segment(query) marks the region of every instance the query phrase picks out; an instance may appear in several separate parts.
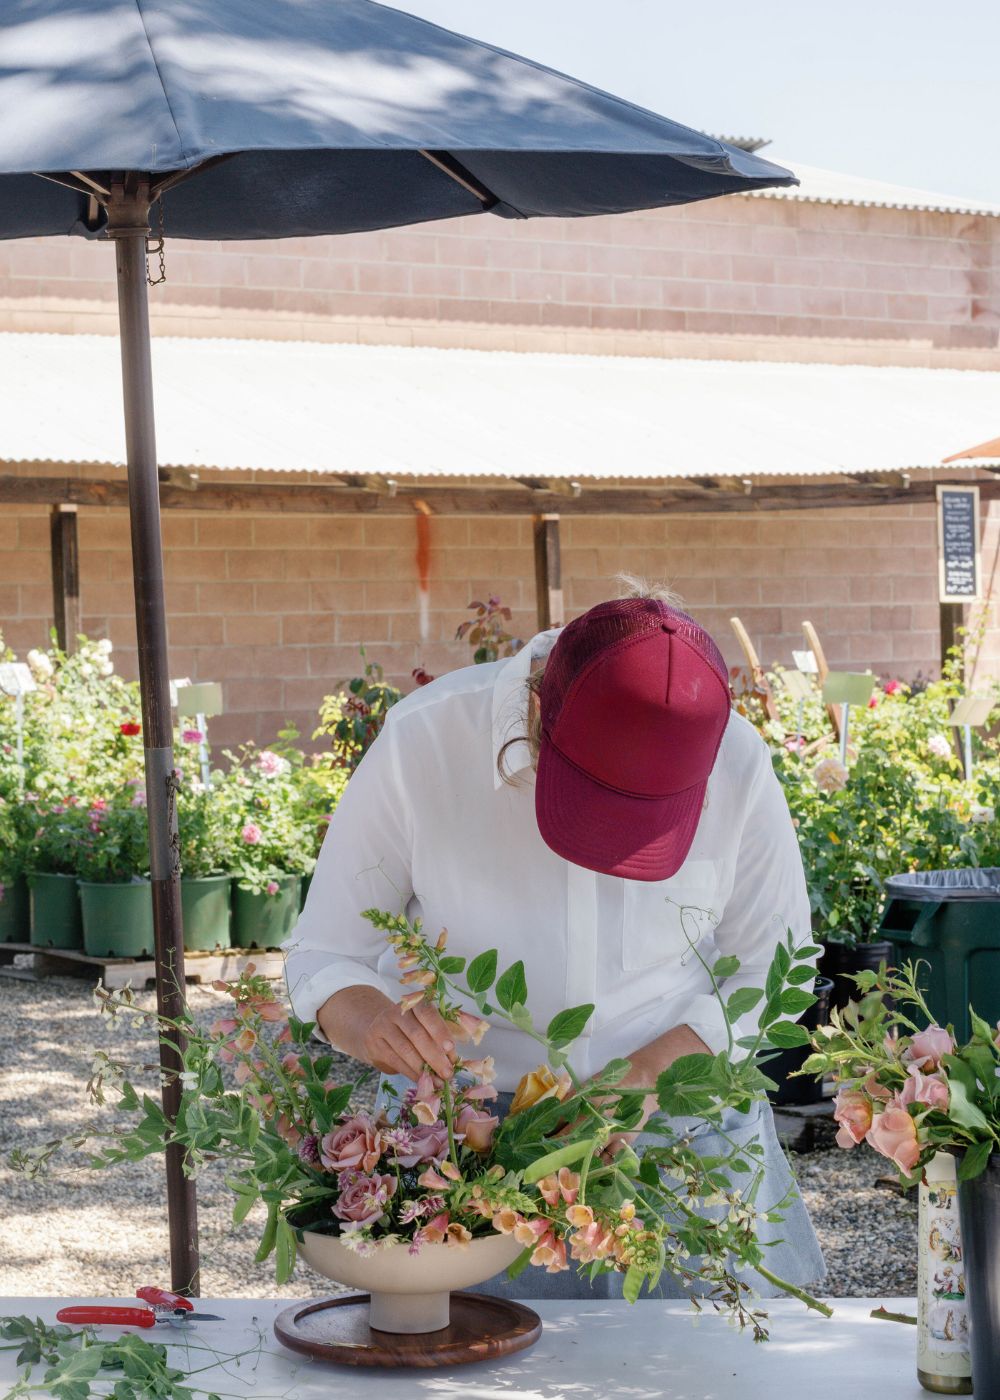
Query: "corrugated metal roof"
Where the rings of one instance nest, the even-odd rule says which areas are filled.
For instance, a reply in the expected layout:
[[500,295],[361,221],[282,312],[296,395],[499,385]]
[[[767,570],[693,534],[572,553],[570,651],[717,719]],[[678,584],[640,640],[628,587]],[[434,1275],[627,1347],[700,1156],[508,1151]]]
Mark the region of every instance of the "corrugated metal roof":
[[[159,456],[163,465],[374,475],[593,478],[651,478],[880,472],[935,467],[960,443],[982,441],[995,432],[1000,404],[1000,375],[985,371],[588,356],[306,343],[158,338],[153,342]],[[119,354],[115,337],[0,334],[0,460],[124,463]]]
[[773,156],[777,162],[794,170],[800,181],[798,187],[778,188],[756,191],[747,197],[788,199],[808,202],[919,210],[1000,217],[1000,203],[984,201],[908,187],[817,168],[778,156]]

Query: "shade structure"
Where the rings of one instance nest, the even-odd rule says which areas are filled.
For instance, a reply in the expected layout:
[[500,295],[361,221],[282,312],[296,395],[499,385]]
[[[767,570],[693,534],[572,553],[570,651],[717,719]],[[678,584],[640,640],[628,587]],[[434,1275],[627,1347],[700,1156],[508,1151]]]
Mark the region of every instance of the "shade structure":
[[78,194],[36,178],[35,173],[86,172],[105,187],[109,171],[143,171],[154,178],[203,169],[173,192],[166,210],[168,235],[214,240],[358,231],[479,212],[484,206],[504,217],[591,215],[667,205],[797,181],[782,168],[527,60],[368,0],[6,0],[0,15],[0,235],[100,233],[107,215]]
[[[484,212],[510,217],[606,215],[795,183],[788,171],[532,62],[365,0],[6,0],[0,8],[0,238],[66,234],[108,238],[116,248],[126,444],[145,758],[159,1009],[175,1017],[183,1006],[184,973],[167,640],[149,337],[146,255],[151,213],[167,237],[230,239],[345,233]],[[198,1291],[195,1197],[179,1149],[166,1154],[173,1288]],[[162,1047],[164,1111],[173,1118],[180,1103],[179,1059],[184,1043],[176,1036]]]

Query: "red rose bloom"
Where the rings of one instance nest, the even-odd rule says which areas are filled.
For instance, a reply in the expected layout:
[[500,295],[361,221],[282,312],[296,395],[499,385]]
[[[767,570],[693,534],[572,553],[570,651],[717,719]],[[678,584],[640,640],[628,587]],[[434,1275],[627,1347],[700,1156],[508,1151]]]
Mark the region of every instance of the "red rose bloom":
[[138,735],[141,731],[141,726],[138,722],[132,721],[128,721],[120,724],[120,731],[123,735],[130,736]]

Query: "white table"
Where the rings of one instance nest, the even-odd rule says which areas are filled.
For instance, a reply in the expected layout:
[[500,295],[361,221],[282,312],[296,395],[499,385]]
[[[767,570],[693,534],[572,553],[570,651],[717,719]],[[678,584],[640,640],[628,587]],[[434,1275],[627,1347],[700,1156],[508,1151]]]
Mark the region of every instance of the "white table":
[[[224,1316],[225,1323],[204,1323],[190,1335],[160,1326],[141,1335],[170,1345],[177,1365],[205,1365],[212,1357],[200,1348],[214,1347],[226,1354],[257,1346],[258,1330],[265,1333],[261,1353],[243,1359],[239,1367],[214,1368],[198,1377],[200,1386],[258,1400],[393,1400],[488,1400],[488,1396],[525,1400],[927,1400],[915,1377],[915,1328],[869,1319],[869,1310],[883,1302],[892,1311],[914,1312],[913,1300],[834,1300],[834,1318],[827,1320],[789,1299],[769,1302],[771,1341],[756,1345],[715,1316],[696,1318],[687,1304],[659,1302],[535,1302],[544,1324],[543,1336],[532,1349],[496,1363],[487,1362],[445,1370],[360,1370],[329,1366],[288,1351],[276,1343],[270,1326],[288,1301],[202,1299],[197,1307]],[[0,1315],[23,1314],[53,1322],[58,1308],[94,1299],[0,1298]],[[16,1375],[11,1353],[0,1353],[0,1386]],[[118,1336],[120,1329],[101,1328],[101,1336]],[[135,1299],[100,1300],[135,1304]]]

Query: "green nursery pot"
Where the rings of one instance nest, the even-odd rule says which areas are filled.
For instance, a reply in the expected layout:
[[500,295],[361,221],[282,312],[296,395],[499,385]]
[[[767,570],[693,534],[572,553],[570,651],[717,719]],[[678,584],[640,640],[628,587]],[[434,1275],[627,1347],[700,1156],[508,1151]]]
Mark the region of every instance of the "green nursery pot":
[[82,913],[84,950],[91,956],[136,958],[154,955],[154,939],[151,888],[149,881],[137,883],[107,883],[79,881]]
[[262,949],[279,947],[296,922],[299,914],[301,876],[289,875],[277,879],[279,889],[274,895],[256,894],[236,886],[234,890],[232,940],[234,946],[246,948],[257,947]]
[[28,889],[24,876],[19,875],[13,881],[3,882],[3,894],[0,900],[0,943],[25,943],[29,941],[30,921]]
[[78,882],[74,875],[48,872],[35,872],[28,877],[30,896],[30,941],[35,947],[78,950],[83,948],[83,930]]
[[228,874],[205,877],[181,877],[180,885],[185,949],[193,951],[210,951],[216,948],[226,949],[231,946],[231,891],[232,879]]

